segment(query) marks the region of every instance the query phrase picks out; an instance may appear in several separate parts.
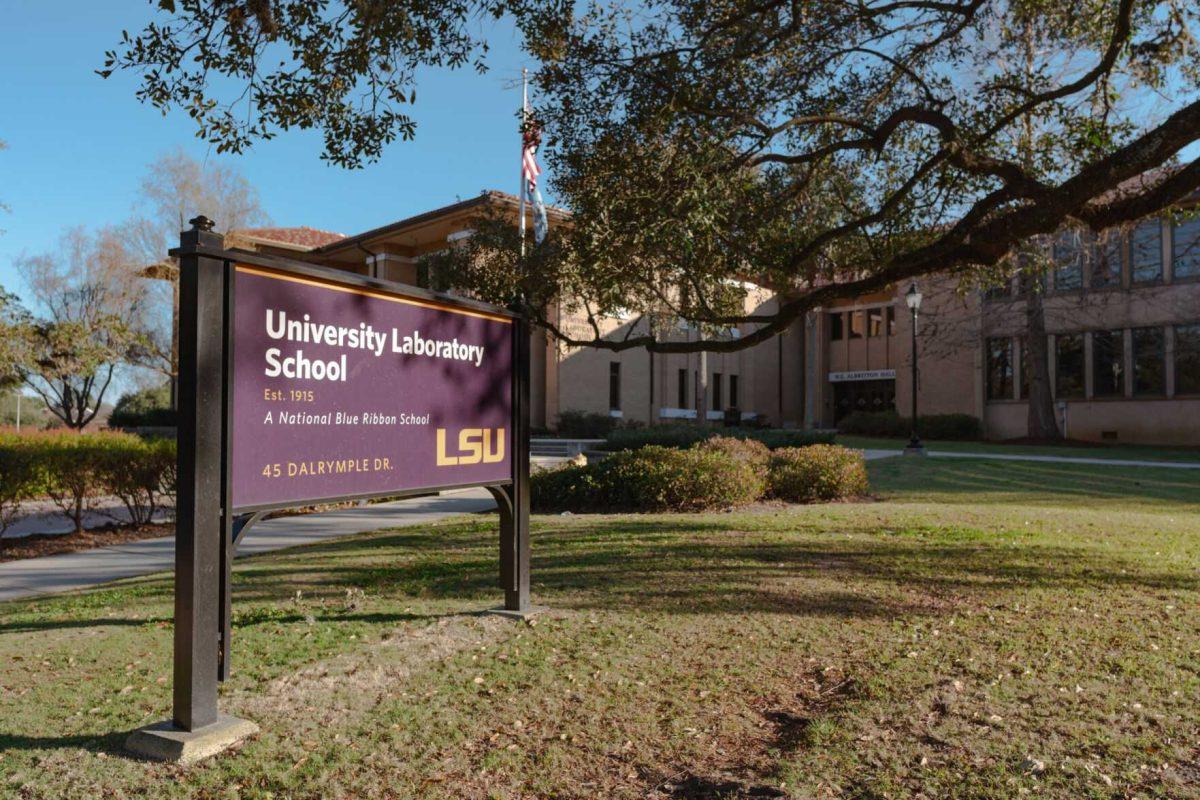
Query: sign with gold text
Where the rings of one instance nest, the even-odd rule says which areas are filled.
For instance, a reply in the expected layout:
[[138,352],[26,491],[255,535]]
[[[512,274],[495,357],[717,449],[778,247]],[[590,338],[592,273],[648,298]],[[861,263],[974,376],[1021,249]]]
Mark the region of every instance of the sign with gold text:
[[513,323],[508,317],[469,306],[240,264],[233,266],[230,480],[232,508],[242,510],[427,488],[507,482],[511,477]]

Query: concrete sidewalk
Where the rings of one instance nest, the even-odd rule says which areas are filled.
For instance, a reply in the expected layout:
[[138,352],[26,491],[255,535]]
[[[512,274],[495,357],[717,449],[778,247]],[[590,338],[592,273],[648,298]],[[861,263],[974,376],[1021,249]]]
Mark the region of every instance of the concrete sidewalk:
[[[239,556],[254,554],[381,529],[429,523],[455,515],[482,512],[496,507],[487,489],[475,488],[436,495],[299,516],[281,517],[260,522],[250,529],[239,549]],[[86,588],[124,578],[171,570],[174,564],[174,536],[60,555],[0,563],[0,601]]]

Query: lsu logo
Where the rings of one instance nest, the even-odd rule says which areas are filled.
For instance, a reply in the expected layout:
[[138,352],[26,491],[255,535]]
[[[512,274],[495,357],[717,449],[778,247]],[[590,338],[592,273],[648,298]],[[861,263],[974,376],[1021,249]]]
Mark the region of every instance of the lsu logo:
[[436,432],[437,450],[437,466],[468,465],[482,463],[486,464],[502,462],[505,455],[505,432],[503,428],[473,428],[463,429],[459,432],[456,454],[448,456],[446,446],[446,429],[439,428]]

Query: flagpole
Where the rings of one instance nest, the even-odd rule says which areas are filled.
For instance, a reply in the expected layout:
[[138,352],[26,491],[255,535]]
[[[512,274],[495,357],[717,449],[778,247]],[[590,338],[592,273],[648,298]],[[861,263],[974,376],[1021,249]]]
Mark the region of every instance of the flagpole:
[[527,190],[524,172],[524,156],[525,144],[524,140],[526,131],[528,106],[527,91],[527,70],[522,67],[522,100],[521,123],[521,143],[519,209],[520,256],[525,257],[526,220],[525,215],[526,192]]

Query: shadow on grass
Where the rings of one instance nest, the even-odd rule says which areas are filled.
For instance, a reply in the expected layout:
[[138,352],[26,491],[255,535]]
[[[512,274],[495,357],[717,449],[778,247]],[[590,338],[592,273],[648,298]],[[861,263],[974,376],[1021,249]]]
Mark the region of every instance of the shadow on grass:
[[[810,536],[789,539],[787,531],[765,531],[766,541],[732,531],[721,517],[575,518],[570,524],[537,523],[532,570],[535,591],[557,607],[685,614],[763,613],[833,617],[894,616],[948,612],[945,596],[1028,587],[1083,589],[1092,587],[1194,591],[1200,588],[1200,575],[1189,572],[1164,572],[1108,554],[1101,557],[1084,549],[1038,545],[1015,547],[1010,537],[972,538],[961,542],[866,538],[839,540]],[[433,618],[423,614],[398,613],[348,614],[319,608],[257,616],[249,605],[284,602],[300,589],[308,596],[333,597],[350,586],[365,590],[371,597],[402,602],[411,599],[480,603],[499,599],[496,534],[484,525],[465,523],[420,531],[404,530],[345,539],[247,559],[235,569],[235,625],[300,622],[310,615],[323,621],[401,622]],[[0,633],[108,626],[142,626],[169,622],[170,617],[123,618],[106,616],[55,614],[50,619],[0,622]],[[809,578],[831,580],[859,591],[827,590],[796,583]],[[170,583],[162,584],[160,601],[170,600]]]
[[1042,500],[1065,501],[1096,501],[1133,503],[1139,505],[1166,502],[1189,505],[1200,504],[1200,470],[1086,464],[931,458],[918,461],[897,458],[880,460],[869,463],[872,488],[885,494],[898,493],[964,495],[982,503]]
[[81,749],[94,753],[102,753],[127,755],[124,750],[124,743],[134,730],[117,732],[99,733],[93,735],[81,734],[62,736],[30,736],[0,732],[0,754],[8,751],[54,749]]

